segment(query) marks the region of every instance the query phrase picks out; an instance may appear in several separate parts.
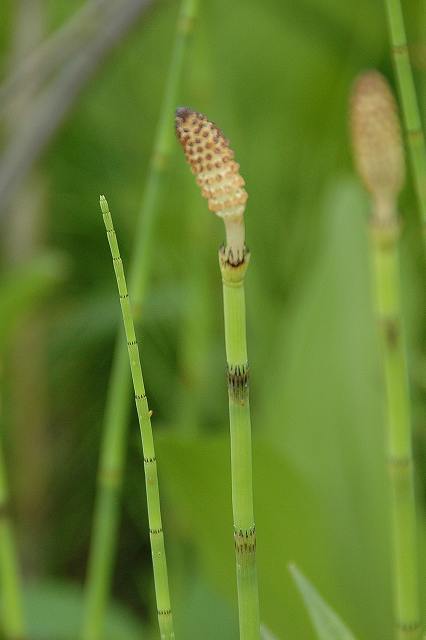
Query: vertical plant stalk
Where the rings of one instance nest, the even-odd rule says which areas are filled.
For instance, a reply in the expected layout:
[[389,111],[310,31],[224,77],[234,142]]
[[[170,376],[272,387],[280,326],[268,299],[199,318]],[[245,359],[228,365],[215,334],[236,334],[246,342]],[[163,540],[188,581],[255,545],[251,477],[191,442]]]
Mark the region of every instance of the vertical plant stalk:
[[244,278],[249,260],[249,253],[245,250],[242,263],[235,265],[228,260],[226,246],[219,252],[219,259],[222,276],[224,306],[225,336],[228,376],[228,386],[231,444],[232,486],[234,529],[234,538],[237,568],[237,579],[239,610],[240,638],[245,639],[259,638],[259,614],[257,576],[255,559],[256,545],[256,536],[253,507],[252,482],[252,454],[249,397],[249,374],[246,335]]
[[5,640],[22,640],[25,635],[25,630],[21,590],[21,584],[14,533],[10,516],[9,493],[7,485],[3,449],[0,445],[0,570],[1,592],[1,626]]
[[397,199],[404,182],[404,163],[402,143],[395,101],[385,79],[378,72],[370,72],[360,77],[355,85],[352,102],[352,128],[355,157],[359,173],[372,197],[371,242],[375,302],[381,336],[382,356],[386,393],[387,423],[387,441],[392,523],[394,600],[396,633],[399,640],[419,640],[422,636],[419,601],[417,566],[416,523],[410,404],[406,351],[402,322],[398,244],[399,230],[397,211]]
[[203,115],[186,108],[176,110],[176,131],[190,165],[204,196],[208,199],[210,210],[225,220],[226,242],[219,252],[219,262],[222,275],[223,289],[230,425],[232,492],[240,634],[242,640],[258,640],[260,636],[259,608],[256,561],[256,535],[253,504],[251,426],[249,400],[249,370],[247,352],[244,280],[249,261],[249,253],[245,245],[244,211],[247,198],[243,179],[239,173],[239,166],[234,159],[234,154],[222,132]]
[[386,6],[392,54],[396,73],[408,146],[412,165],[415,188],[422,220],[424,240],[426,247],[426,153],[424,137],[409,54],[403,14],[400,0],[386,0]]
[[[123,339],[123,331],[117,337],[108,390],[103,428],[94,521],[87,577],[85,615],[83,625],[82,640],[101,640],[103,624],[110,586],[115,553],[123,470],[125,465],[125,454],[130,406],[129,402],[130,380],[126,350]],[[141,208],[139,213],[130,267],[129,286],[134,316],[139,317],[145,294],[152,247],[154,221],[169,159],[172,140],[170,124],[180,82],[187,48],[197,11],[197,0],[182,0],[166,83],[164,96]]]
[[169,592],[168,576],[161,516],[160,501],[156,459],[151,422],[151,412],[149,411],[142,373],[139,351],[133,322],[129,296],[127,288],[123,266],[109,208],[105,197],[101,195],[100,204],[112,257],[120,300],[129,360],[142,443],[144,462],[148,515],[150,540],[152,555],[158,618],[161,638],[167,640],[174,639],[173,623]]
[[0,450],[0,568],[2,603],[1,624],[4,634],[5,640],[21,640],[24,636],[24,628],[20,581],[14,533],[10,520],[9,505],[8,500],[9,496],[5,478],[5,467],[2,448]]

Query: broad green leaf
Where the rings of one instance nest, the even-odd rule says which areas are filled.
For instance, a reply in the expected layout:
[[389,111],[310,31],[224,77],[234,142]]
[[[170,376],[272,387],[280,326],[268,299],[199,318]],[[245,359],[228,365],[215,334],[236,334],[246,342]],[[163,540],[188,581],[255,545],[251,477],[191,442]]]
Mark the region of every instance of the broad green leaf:
[[278,640],[276,636],[265,626],[267,625],[262,624],[261,627],[261,636],[262,640]]
[[355,640],[355,637],[329,605],[325,601],[316,589],[295,565],[290,565],[289,569],[301,594],[318,636],[319,640]]
[[[258,543],[257,550],[260,602],[263,622],[282,638],[290,637],[311,640],[315,637],[306,618],[302,604],[296,594],[286,567],[293,557],[303,557],[314,576],[323,575],[327,568],[324,554],[319,554],[317,550],[325,545],[324,532],[325,525],[313,492],[307,489],[302,479],[283,456],[254,438],[254,495]],[[199,564],[198,568],[216,591],[224,595],[232,605],[234,621],[238,620],[236,596],[235,561],[233,538],[229,440],[228,435],[180,440],[176,435],[166,434],[156,438],[156,445],[162,494],[173,513],[173,526],[171,530],[165,522],[165,533],[167,549],[177,543],[173,532],[180,529]]]
[[[301,565],[315,583],[321,584],[345,619],[356,620],[358,634],[367,640],[392,636],[392,595],[391,591],[387,477],[385,462],[385,428],[383,412],[383,392],[376,327],[369,287],[370,283],[367,228],[368,204],[359,186],[351,179],[334,180],[317,209],[323,225],[318,234],[318,254],[313,262],[309,277],[300,287],[295,304],[288,304],[275,340],[276,348],[268,351],[270,375],[255,377],[258,368],[252,357],[252,390],[263,384],[261,407],[253,402],[253,429],[259,424],[274,449],[280,450],[317,494],[322,513],[328,522],[326,547],[316,544],[317,552],[327,558],[327,572],[317,576],[305,561],[304,554],[289,559]],[[373,611],[369,605],[372,601],[376,603]]]
[[[81,632],[81,622],[83,618],[84,598],[83,590],[78,586],[71,583],[50,581],[32,583],[26,588],[24,602],[29,629],[28,634],[32,640],[75,640]],[[150,637],[135,616],[123,607],[110,602],[106,618],[103,640],[139,640],[143,637],[148,640]]]

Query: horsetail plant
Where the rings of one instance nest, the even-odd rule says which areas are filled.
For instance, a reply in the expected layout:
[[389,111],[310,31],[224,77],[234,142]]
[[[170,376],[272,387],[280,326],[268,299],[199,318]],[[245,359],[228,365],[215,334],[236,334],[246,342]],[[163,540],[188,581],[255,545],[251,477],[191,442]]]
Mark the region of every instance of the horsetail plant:
[[376,71],[370,71],[360,76],[354,86],[351,108],[351,124],[355,162],[360,176],[371,196],[372,203],[371,228],[371,246],[374,269],[374,289],[376,308],[381,336],[383,365],[386,391],[388,463],[389,467],[392,523],[394,602],[397,636],[399,640],[416,640],[421,638],[417,567],[415,498],[411,435],[410,404],[405,343],[402,325],[398,244],[399,228],[397,209],[397,199],[404,183],[405,169],[401,135],[395,100],[384,77]]
[[[93,529],[88,566],[82,634],[82,640],[101,640],[104,621],[114,561],[123,471],[125,466],[126,441],[130,407],[129,394],[131,385],[126,352],[122,331],[120,331],[116,343],[108,390],[103,428]],[[147,285],[155,218],[168,164],[173,136],[169,125],[173,112],[189,41],[197,11],[198,0],[182,0],[158,124],[135,235],[135,242],[130,267],[129,288],[136,317],[140,316]]]
[[424,239],[426,247],[426,153],[424,136],[410,59],[402,8],[400,0],[386,0],[386,6],[391,48],[398,85],[407,140],[413,172],[415,188],[422,220]]
[[223,286],[225,332],[230,422],[232,492],[240,635],[241,640],[258,640],[260,636],[259,607],[256,562],[256,537],[253,505],[251,428],[249,402],[249,371],[247,354],[244,279],[249,261],[249,253],[245,243],[244,211],[247,198],[243,180],[231,149],[221,130],[203,115],[187,108],[179,108],[176,113],[176,132],[203,196],[208,199],[209,209],[223,219],[225,225],[226,241],[219,251],[219,260]]
[[121,307],[129,360],[142,443],[145,474],[149,531],[153,563],[153,568],[159,627],[162,640],[170,640],[174,639],[173,621],[169,594],[168,575],[161,515],[157,467],[151,421],[151,413],[148,407],[141,367],[138,345],[136,337],[123,265],[110,211],[105,196],[100,196],[100,203],[114,267]]

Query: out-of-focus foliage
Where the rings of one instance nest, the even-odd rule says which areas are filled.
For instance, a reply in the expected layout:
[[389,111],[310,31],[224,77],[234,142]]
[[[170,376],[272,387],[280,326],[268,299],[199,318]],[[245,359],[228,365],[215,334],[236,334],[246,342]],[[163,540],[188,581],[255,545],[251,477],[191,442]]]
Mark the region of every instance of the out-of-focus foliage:
[[323,599],[316,589],[295,565],[290,565],[289,568],[303,598],[307,611],[308,611],[319,640],[355,640],[353,635],[339,617],[327,603]]
[[[179,101],[207,113],[230,137],[248,189],[247,238],[252,256],[247,278],[248,329],[253,417],[255,498],[262,619],[277,638],[315,639],[311,624],[287,567],[295,561],[358,637],[368,640],[392,636],[387,500],[381,374],[370,293],[366,198],[353,177],[347,131],[347,99],[352,81],[360,70],[376,66],[392,80],[382,0],[202,1]],[[46,417],[50,444],[44,455],[51,476],[42,539],[43,567],[38,574],[60,578],[62,587],[37,588],[28,608],[41,616],[60,610],[72,630],[76,629],[89,542],[102,418],[113,346],[120,315],[110,258],[98,209],[98,194],[107,194],[124,260],[128,261],[159,109],[177,12],[177,2],[157,3],[92,83],[38,167],[48,183],[46,251],[59,251],[69,263],[67,278],[39,303],[45,307],[48,401]],[[235,639],[237,631],[221,287],[216,254],[224,229],[205,208],[176,145],[157,220],[148,298],[138,331],[148,395],[154,416],[173,602],[179,638]],[[157,637],[140,445],[136,416],[133,412],[113,597],[127,612],[123,640],[134,638],[130,620],[138,619],[146,630],[144,637]],[[425,286],[419,223],[410,184],[403,195],[402,271],[405,318],[409,347],[416,453],[419,467],[425,456]],[[7,19],[0,21],[1,70],[6,67],[14,0],[4,2]],[[58,26],[81,2],[46,3],[49,26]],[[11,451],[14,439],[11,401],[5,384],[4,422]],[[407,5],[410,39],[419,37],[414,27],[421,1]],[[33,637],[59,638],[57,626],[47,627]],[[415,67],[419,90],[425,87],[425,68]],[[419,483],[419,510],[424,510],[423,485]],[[425,547],[425,526],[422,518],[419,539]],[[6,352],[3,375],[9,378]]]
[[[60,640],[72,640],[78,637],[80,630],[80,623],[83,613],[83,592],[77,586],[59,582],[49,581],[31,585],[25,595],[25,610],[27,614],[30,637],[36,640],[42,640],[49,638]],[[106,624],[105,640],[136,640],[141,637],[146,637],[147,632],[134,616],[122,608],[114,604],[109,607]]]

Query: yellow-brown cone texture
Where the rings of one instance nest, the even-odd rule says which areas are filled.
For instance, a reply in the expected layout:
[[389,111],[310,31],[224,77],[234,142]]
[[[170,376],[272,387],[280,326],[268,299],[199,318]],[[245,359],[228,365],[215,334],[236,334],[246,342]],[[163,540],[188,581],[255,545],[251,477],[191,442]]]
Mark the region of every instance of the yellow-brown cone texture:
[[187,108],[181,108],[176,111],[176,130],[178,138],[184,150],[186,158],[189,163],[204,196],[208,201],[209,209],[221,217],[237,219],[241,218],[244,212],[247,194],[244,188],[244,181],[239,172],[239,165],[234,159],[234,153],[229,147],[229,142],[224,136],[221,130],[204,115]]
[[355,82],[351,102],[351,127],[355,162],[359,173],[366,187],[374,197],[376,208],[376,215],[383,219],[394,215],[397,197],[403,185],[405,176],[405,165],[401,131],[396,102],[386,79],[378,71],[370,71],[361,75]]

